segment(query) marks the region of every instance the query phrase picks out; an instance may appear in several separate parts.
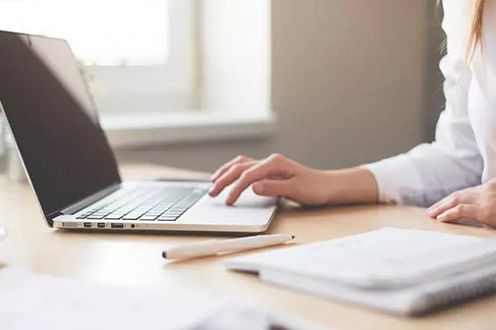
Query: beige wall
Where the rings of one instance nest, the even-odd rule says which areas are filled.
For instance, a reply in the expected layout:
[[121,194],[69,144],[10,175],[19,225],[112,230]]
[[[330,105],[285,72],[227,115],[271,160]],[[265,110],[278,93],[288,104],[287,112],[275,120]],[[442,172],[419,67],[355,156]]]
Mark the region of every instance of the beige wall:
[[306,164],[322,168],[335,168],[374,160],[403,151],[431,137],[433,124],[442,103],[440,80],[437,65],[442,36],[437,18],[433,15],[433,1],[414,0],[272,0],[272,106],[278,117],[277,128],[271,139],[168,146],[160,148],[118,151],[119,160],[146,161],[201,170],[212,170],[221,162],[239,153],[260,157],[273,152],[282,152]]

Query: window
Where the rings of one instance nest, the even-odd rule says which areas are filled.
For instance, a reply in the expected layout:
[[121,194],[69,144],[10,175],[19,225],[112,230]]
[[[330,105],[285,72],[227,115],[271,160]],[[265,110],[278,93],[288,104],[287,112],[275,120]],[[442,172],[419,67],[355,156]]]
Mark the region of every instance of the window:
[[259,138],[272,129],[272,115],[270,108],[270,1],[264,0],[0,0],[0,29],[66,38],[82,65],[111,143],[115,146],[139,146],[152,143],[163,143],[211,139],[216,140],[237,137],[245,138],[251,136]]
[[193,94],[192,81],[193,65],[192,26],[193,0],[9,0],[0,0],[0,29],[64,38],[69,42],[77,58],[85,66],[85,73],[99,108],[103,113],[148,112],[191,108]]

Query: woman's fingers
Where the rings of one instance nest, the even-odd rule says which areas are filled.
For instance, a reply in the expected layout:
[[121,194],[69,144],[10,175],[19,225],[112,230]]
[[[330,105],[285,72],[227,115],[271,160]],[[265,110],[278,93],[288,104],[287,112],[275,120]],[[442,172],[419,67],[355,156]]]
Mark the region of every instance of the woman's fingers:
[[463,219],[473,219],[478,220],[478,206],[474,204],[462,204],[464,203],[456,205],[456,206],[445,211],[436,218],[438,221],[445,222],[455,221]]
[[453,208],[460,204],[465,203],[470,203],[470,195],[462,191],[460,191],[452,194],[430,207],[427,212],[429,216],[433,218],[437,218],[441,214],[448,210]]
[[245,156],[239,155],[230,161],[221,166],[211,177],[210,180],[214,182],[218,179],[233,166],[233,165],[250,161],[254,160],[250,158]]
[[478,186],[469,188],[456,192],[429,208],[428,213],[431,216],[442,222],[453,222],[461,220],[474,220],[487,225],[494,226],[496,222],[496,182],[490,181],[489,182]]
[[302,166],[295,162],[290,160],[279,154],[274,154],[261,161],[257,161],[244,156],[239,156],[220,167],[212,176],[213,184],[209,192],[209,196],[216,197],[228,186],[234,184],[225,202],[228,206],[234,204],[244,190],[254,183],[261,181],[259,185],[255,185],[254,192],[260,195],[273,196],[281,196],[290,197],[291,190],[288,188],[292,180],[287,180],[294,176]]
[[290,197],[292,189],[291,188],[293,183],[292,179],[284,180],[279,180],[266,179],[256,182],[252,185],[252,189],[257,195],[266,196],[273,196]]
[[458,201],[450,195],[444,199],[431,206],[427,211],[428,215],[433,218],[435,218],[440,214],[447,210],[448,209],[453,207],[456,206]]
[[213,197],[218,196],[223,190],[227,186],[231,184],[235,181],[242,175],[244,171],[258,163],[255,161],[249,161],[247,162],[234,164],[218,178],[211,187],[209,191],[209,195]]
[[235,184],[230,193],[226,201],[226,205],[230,205],[234,204],[244,190],[254,183],[263,179],[276,175],[283,174],[287,176],[288,172],[290,172],[288,166],[290,166],[285,160],[283,156],[277,155],[273,155],[265,160],[256,164],[244,172],[240,177],[239,181]]

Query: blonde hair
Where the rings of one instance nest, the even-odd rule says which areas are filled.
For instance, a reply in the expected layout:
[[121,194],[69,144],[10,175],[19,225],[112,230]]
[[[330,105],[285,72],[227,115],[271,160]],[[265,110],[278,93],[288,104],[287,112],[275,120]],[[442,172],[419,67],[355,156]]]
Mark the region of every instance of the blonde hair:
[[483,23],[484,11],[486,0],[475,0],[473,15],[472,19],[470,35],[469,40],[467,47],[467,55],[470,56],[472,55],[477,47],[480,46],[482,51],[484,46],[483,43]]

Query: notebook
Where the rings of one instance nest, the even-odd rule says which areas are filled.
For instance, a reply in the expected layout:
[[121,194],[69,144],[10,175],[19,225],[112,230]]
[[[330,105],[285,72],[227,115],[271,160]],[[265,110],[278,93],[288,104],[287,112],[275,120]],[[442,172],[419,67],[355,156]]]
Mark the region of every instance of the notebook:
[[262,280],[295,289],[402,315],[412,315],[421,314],[454,303],[495,291],[496,287],[496,240],[430,231],[392,228],[388,227],[366,233],[332,240],[229,259],[226,264],[227,268],[232,270],[258,273]]

